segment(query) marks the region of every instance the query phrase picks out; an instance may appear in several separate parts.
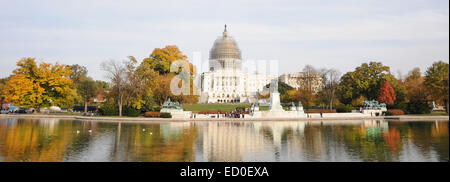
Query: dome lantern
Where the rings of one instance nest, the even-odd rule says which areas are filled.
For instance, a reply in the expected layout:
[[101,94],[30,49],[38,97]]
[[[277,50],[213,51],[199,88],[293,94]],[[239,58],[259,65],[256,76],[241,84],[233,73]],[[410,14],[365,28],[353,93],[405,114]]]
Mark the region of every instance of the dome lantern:
[[225,25],[223,36],[216,39],[210,51],[210,59],[241,59],[241,52],[236,42],[232,37],[228,36],[227,26]]

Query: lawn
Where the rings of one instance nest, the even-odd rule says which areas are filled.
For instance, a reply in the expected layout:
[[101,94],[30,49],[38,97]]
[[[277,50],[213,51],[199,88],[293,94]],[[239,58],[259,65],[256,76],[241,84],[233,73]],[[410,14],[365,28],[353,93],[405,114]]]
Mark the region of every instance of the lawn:
[[205,110],[214,111],[220,110],[223,111],[232,111],[236,108],[239,107],[246,107],[246,108],[250,107],[250,104],[194,104],[190,105],[183,105],[183,109],[186,111],[192,111],[193,113],[197,113],[200,111],[207,111]]
[[450,116],[446,113],[431,113],[427,114],[409,114],[407,115],[414,116]]

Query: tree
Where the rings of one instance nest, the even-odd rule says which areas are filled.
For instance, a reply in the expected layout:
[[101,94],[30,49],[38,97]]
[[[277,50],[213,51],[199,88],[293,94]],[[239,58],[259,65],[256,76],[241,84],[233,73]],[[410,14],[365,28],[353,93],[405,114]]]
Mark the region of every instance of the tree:
[[35,58],[24,58],[19,60],[17,64],[18,68],[13,71],[13,74],[7,82],[7,96],[10,101],[17,104],[29,107],[35,107],[39,112],[41,107],[53,105],[68,105],[72,104],[75,93],[72,87],[73,82],[69,77],[71,72],[69,66],[58,64],[40,63],[38,67],[35,61]]
[[[296,89],[287,84],[283,82],[279,81],[278,82],[278,91],[280,94],[281,95],[285,94],[288,90],[291,90]],[[270,83],[266,85],[263,88],[263,89],[268,91],[270,88]]]
[[173,62],[177,60],[186,60],[187,58],[178,48],[178,47],[174,45],[170,45],[163,48],[155,48],[152,53],[149,57],[144,59],[142,63],[145,66],[147,66],[156,71],[160,74],[166,74],[170,72],[170,67]]
[[[169,92],[170,90],[170,84],[175,75],[180,73],[183,64],[172,64],[176,61],[180,61],[178,63],[186,63],[189,67],[187,71],[190,75],[183,79],[185,83],[190,82],[190,93],[194,93],[194,90],[199,89],[194,87],[193,80],[194,82],[194,76],[196,72],[195,68],[192,63],[187,61],[187,57],[179,50],[177,46],[174,45],[170,46],[166,46],[163,48],[155,48],[152,53],[148,58],[144,58],[137,71],[142,72],[140,73],[151,75],[145,78],[151,78],[154,80],[149,82],[151,89],[147,92],[153,92],[154,94],[153,100],[161,105],[169,96],[173,101],[178,101],[182,103],[194,103],[198,102],[198,95],[176,95],[176,96]],[[180,66],[177,72],[171,73],[171,66],[176,66]],[[146,98],[150,98],[150,95],[147,95]],[[168,88],[165,90],[162,88]],[[152,71],[157,73],[152,73]]]
[[425,78],[421,76],[421,73],[419,68],[414,68],[413,70],[408,73],[408,75],[403,83],[405,90],[406,99],[409,103],[409,101],[415,98],[419,98],[425,100],[427,100],[427,96],[425,88],[423,84]]
[[109,86],[108,82],[103,81],[99,80],[96,80],[95,83],[96,83],[96,87],[99,89],[101,89],[105,90],[109,88]]
[[[293,102],[293,100],[297,95],[296,89],[285,83],[280,81],[278,81],[278,91],[280,94],[280,98],[282,103],[286,103]],[[270,83],[263,87],[263,91],[262,93],[258,93],[258,99],[266,99],[270,97],[269,88],[270,90]]]
[[419,98],[411,98],[408,103],[407,106],[407,112],[413,114],[427,114],[431,112],[431,110],[426,100],[423,98],[417,97]]
[[84,100],[77,89],[80,85],[81,84],[80,81],[82,78],[87,77],[87,75],[88,71],[86,67],[76,64],[70,66],[71,73],[69,77],[73,82],[73,84],[72,88],[78,91],[75,92],[77,93],[74,98],[74,103],[78,105],[83,105],[85,104]]
[[6,84],[7,80],[6,78],[2,78],[1,80],[0,78],[0,107],[6,102],[7,102],[6,94],[7,92],[7,86]]
[[311,92],[313,92],[313,88],[315,84],[318,75],[318,71],[311,65],[307,65],[303,68],[303,72],[304,74],[302,78],[297,81],[299,82],[298,85],[303,85],[303,88]]
[[449,94],[449,64],[441,61],[437,62],[435,62],[432,66],[428,68],[425,74],[424,85],[427,89],[432,99],[438,103],[443,103],[446,107],[446,111],[448,114],[449,110],[449,100],[448,102]]
[[360,67],[356,67],[354,71],[345,73],[341,78],[340,83],[337,89],[338,94],[342,103],[347,104],[351,104],[352,100],[354,100],[362,96],[370,100],[376,99],[379,94],[379,89],[381,85],[384,81],[388,81],[397,92],[397,89],[401,91],[398,87],[397,81],[394,76],[390,73],[390,69],[388,66],[384,66],[381,62],[370,62],[369,64],[363,63]]
[[387,81],[385,81],[381,87],[380,90],[378,98],[378,101],[381,103],[386,103],[388,105],[393,105],[396,99],[396,94],[394,90],[391,86],[389,82]]
[[330,110],[334,108],[333,107],[335,99],[336,91],[339,83],[340,75],[341,74],[338,70],[334,69],[324,69],[321,71],[322,83],[322,88],[320,92],[319,91],[319,95],[323,96],[328,105]]
[[126,73],[128,81],[126,88],[127,95],[126,93],[127,106],[129,106],[139,110],[143,108],[143,107],[149,109],[153,104],[153,89],[156,85],[155,79],[156,79],[158,73],[154,71],[154,70],[147,66],[137,66],[137,60],[132,56],[128,56],[129,60],[126,65]]
[[298,103],[300,101],[299,98],[299,91],[295,89],[290,89],[292,90],[287,90],[285,93],[280,96],[281,102],[284,103],[292,103],[290,102]]
[[305,88],[300,88],[297,93],[298,94],[296,100],[297,100],[301,101],[303,106],[306,108],[310,108],[316,100],[316,96],[313,91]]
[[173,100],[174,99],[174,95],[170,92],[170,84],[172,79],[175,75],[172,73],[170,73],[166,75],[158,75],[156,79],[156,86],[153,88],[154,96],[153,98],[156,103],[158,103],[158,105],[162,105],[170,96]]
[[107,72],[107,78],[109,79],[112,84],[112,90],[115,96],[115,100],[116,100],[119,112],[119,116],[122,116],[122,110],[123,100],[126,92],[127,80],[126,67],[126,63],[123,63],[112,60],[108,61],[110,62],[105,62],[101,63],[101,66],[103,70]]
[[96,86],[96,85],[95,81],[91,78],[86,76],[81,76],[78,81],[79,83],[77,86],[77,90],[78,94],[82,97],[84,104],[84,111],[86,114],[87,110],[88,104],[91,98],[95,96]]
[[109,84],[107,82],[99,80],[96,80],[95,83],[96,90],[95,93],[95,99],[97,99],[97,101],[101,102],[105,101],[106,96],[109,88]]
[[77,65],[79,64],[75,64],[70,66],[71,73],[69,77],[71,79],[75,82],[73,83],[78,83],[78,82],[82,77],[87,76],[88,71],[86,67],[85,66]]

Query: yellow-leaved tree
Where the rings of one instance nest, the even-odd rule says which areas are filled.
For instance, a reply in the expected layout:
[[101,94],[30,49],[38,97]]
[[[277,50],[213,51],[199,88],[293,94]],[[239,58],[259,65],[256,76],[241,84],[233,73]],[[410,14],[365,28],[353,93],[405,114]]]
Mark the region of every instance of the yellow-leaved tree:
[[73,99],[76,91],[70,87],[73,83],[69,76],[71,72],[69,66],[61,64],[40,63],[38,67],[35,58],[31,58],[23,58],[17,62],[18,68],[14,70],[10,78],[7,82],[7,92],[6,94],[9,101],[18,105],[28,107],[34,107],[39,112],[40,108],[53,105],[58,106],[68,106],[73,104]]

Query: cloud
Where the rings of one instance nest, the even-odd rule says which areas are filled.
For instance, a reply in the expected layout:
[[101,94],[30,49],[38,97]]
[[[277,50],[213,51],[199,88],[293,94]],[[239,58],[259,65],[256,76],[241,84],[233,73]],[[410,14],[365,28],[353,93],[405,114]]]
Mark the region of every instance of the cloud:
[[299,71],[304,64],[315,64],[319,67],[334,66],[342,71],[347,71],[357,66],[360,62],[373,59],[384,61],[394,69],[410,69],[416,66],[429,65],[434,61],[441,60],[448,61],[449,27],[448,2],[444,1],[379,1],[354,1],[350,0],[338,1],[222,1],[217,2],[203,1],[166,1],[162,2],[140,1],[54,1],[47,0],[36,2],[24,1],[0,2],[0,61],[4,66],[0,67],[1,72],[11,72],[16,60],[26,56],[36,57],[43,60],[58,60],[67,64],[83,64],[88,66],[90,73],[101,75],[98,65],[103,61],[110,59],[120,60],[131,54],[139,59],[149,55],[154,48],[177,44],[191,60],[193,51],[201,51],[205,61],[213,42],[223,31],[223,24],[228,24],[230,34],[236,38],[245,59],[279,59],[281,72]]

